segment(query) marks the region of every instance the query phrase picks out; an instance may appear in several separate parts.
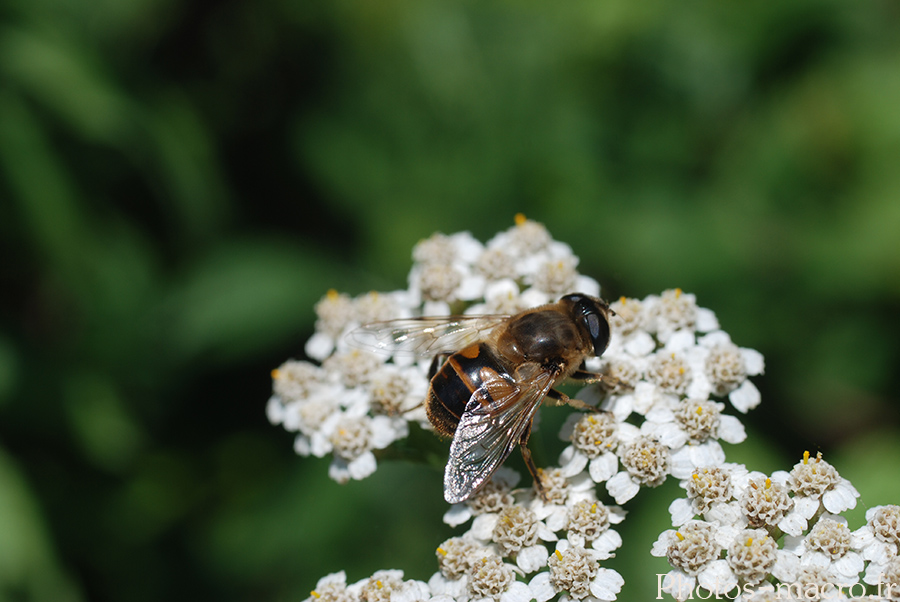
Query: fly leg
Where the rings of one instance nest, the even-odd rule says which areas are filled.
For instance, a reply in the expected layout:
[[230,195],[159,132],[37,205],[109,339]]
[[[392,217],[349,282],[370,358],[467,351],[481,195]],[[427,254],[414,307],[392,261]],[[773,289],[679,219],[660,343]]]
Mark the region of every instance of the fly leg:
[[559,406],[568,404],[578,409],[594,412],[599,412],[601,410],[584,402],[576,398],[572,398],[565,394],[554,389],[550,389],[547,394],[547,398],[553,399],[554,405],[559,405]]
[[539,471],[535,465],[530,450],[527,445],[531,430],[532,423],[530,422],[523,432],[519,440],[519,445],[523,458],[528,469],[533,478],[535,487],[539,495],[544,502],[547,502],[547,497],[542,485]]
[[620,379],[608,374],[602,374],[591,372],[584,370],[584,362],[581,367],[573,372],[568,379],[581,382],[586,384],[590,384],[600,382],[605,388],[612,389],[621,389],[626,386]]
[[590,384],[602,381],[607,379],[610,377],[600,374],[578,369],[573,372],[568,378],[587,384]]

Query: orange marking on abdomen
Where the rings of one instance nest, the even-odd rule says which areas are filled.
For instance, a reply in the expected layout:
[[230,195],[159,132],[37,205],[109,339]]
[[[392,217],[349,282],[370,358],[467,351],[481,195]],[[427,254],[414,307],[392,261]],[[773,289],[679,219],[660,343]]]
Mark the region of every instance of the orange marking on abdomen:
[[473,344],[457,352],[464,357],[470,359],[474,359],[479,355],[480,351],[480,344]]

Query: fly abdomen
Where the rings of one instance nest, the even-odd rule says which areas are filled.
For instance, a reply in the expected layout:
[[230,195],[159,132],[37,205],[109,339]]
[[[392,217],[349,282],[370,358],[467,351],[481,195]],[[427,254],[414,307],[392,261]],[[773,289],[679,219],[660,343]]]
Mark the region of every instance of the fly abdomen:
[[493,351],[484,343],[471,345],[451,355],[432,379],[428,394],[430,398],[425,405],[430,421],[440,433],[449,436],[454,433],[467,404],[475,391],[481,389],[482,403],[491,403],[490,391],[495,390],[497,386],[482,387],[488,379],[493,384],[506,374]]

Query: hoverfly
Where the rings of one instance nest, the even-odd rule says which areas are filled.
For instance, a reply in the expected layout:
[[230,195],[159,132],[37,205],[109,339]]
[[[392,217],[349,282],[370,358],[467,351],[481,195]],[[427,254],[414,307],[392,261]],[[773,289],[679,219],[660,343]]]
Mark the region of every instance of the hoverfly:
[[563,296],[558,302],[529,309],[514,315],[447,316],[398,319],[364,325],[350,333],[356,344],[393,353],[409,353],[435,357],[424,409],[437,434],[453,438],[444,477],[444,497],[448,503],[462,502],[477,493],[518,443],[526,464],[542,496],[540,479],[527,445],[534,417],[543,400],[548,399],[555,405],[569,404],[585,409],[596,409],[553,389],[566,378],[595,383],[601,376],[584,371],[584,359],[603,354],[610,341],[609,306],[603,299],[577,293]]

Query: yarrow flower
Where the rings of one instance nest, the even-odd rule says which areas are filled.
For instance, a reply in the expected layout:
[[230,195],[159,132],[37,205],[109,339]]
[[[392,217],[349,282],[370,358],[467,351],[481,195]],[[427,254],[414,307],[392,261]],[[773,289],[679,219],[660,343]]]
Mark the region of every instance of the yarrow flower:
[[[749,471],[742,465],[726,464],[698,469],[680,483],[687,495],[669,505],[673,523],[679,530],[664,532],[651,552],[655,555],[666,555],[674,569],[668,575],[664,589],[677,599],[688,598],[696,585],[715,593],[711,586],[724,587],[754,590],[767,581],[784,588],[799,587],[802,593],[813,587],[856,587],[856,591],[866,592],[859,576],[865,572],[865,582],[875,586],[883,582],[885,562],[896,555],[896,543],[889,544],[894,532],[900,533],[900,510],[893,521],[894,509],[873,509],[867,516],[869,523],[855,532],[850,530],[846,519],[831,510],[842,512],[855,506],[858,493],[820,454],[812,459],[807,451],[791,472],[778,471],[770,475]],[[670,551],[686,545],[672,538],[698,522],[715,531],[716,538],[731,537],[731,543],[724,543],[722,552],[709,552],[710,564],[699,571],[686,566],[680,556]],[[707,571],[704,584],[699,577],[701,571]],[[714,563],[722,555],[726,565]],[[758,599],[747,594],[740,600]],[[889,534],[879,539],[877,531]],[[690,581],[692,570],[698,581]]]
[[697,306],[695,297],[676,289],[641,299],[622,298],[610,304],[612,336],[609,347],[601,357],[587,360],[588,368],[602,375],[600,383],[586,387],[576,397],[606,411],[595,415],[572,415],[559,435],[571,444],[559,459],[565,474],[573,476],[585,469],[595,483],[604,483],[617,503],[626,503],[643,487],[654,487],[662,483],[669,474],[683,480],[697,468],[724,464],[726,455],[719,441],[735,444],[747,438],[739,418],[727,413],[724,401],[743,414],[759,403],[759,393],[748,377],[763,373],[763,360],[759,352],[734,345],[711,311]]
[[329,473],[338,483],[371,475],[377,467],[377,451],[407,436],[409,421],[430,429],[422,404],[428,388],[431,359],[402,353],[378,353],[352,346],[348,334],[363,324],[419,316],[439,316],[454,313],[516,313],[524,309],[556,300],[560,296],[574,291],[599,296],[598,282],[577,272],[578,259],[568,245],[553,240],[544,226],[518,215],[515,226],[483,244],[466,232],[448,235],[438,233],[419,242],[414,249],[408,289],[384,293],[370,292],[356,297],[330,290],[316,305],[316,331],[306,344],[306,354],[317,362],[289,360],[273,372],[273,393],[266,410],[270,421],[296,433],[295,449],[300,455],[332,456]]
[[617,571],[599,566],[597,551],[571,545],[567,540],[561,540],[555,552],[550,557],[548,565],[550,570],[539,574],[529,584],[538,602],[545,602],[560,593],[559,601],[564,602],[575,600],[590,602],[615,600],[625,581]]
[[[699,306],[695,296],[678,288],[640,299],[623,297],[610,303],[611,342],[602,356],[589,358],[579,368],[594,375],[574,396],[581,411],[573,411],[558,433],[565,446],[556,464],[538,469],[540,492],[514,470],[501,466],[473,496],[448,508],[443,521],[462,532],[435,547],[436,572],[425,582],[405,579],[402,570],[383,570],[350,584],[342,571],[320,579],[306,602],[491,602],[603,601],[616,599],[625,583],[620,573],[604,565],[624,543],[615,527],[625,519],[624,505],[644,488],[656,488],[672,475],[686,494],[669,505],[673,527],[660,534],[650,553],[667,560],[672,569],[661,578],[660,589],[678,599],[698,598],[693,592],[737,593],[738,600],[768,600],[784,585],[819,589],[830,584],[871,588],[900,577],[900,506],[879,506],[866,512],[867,524],[853,532],[841,513],[854,507],[860,493],[820,456],[805,455],[792,470],[766,475],[726,461],[723,445],[741,443],[747,436],[739,417],[760,403],[760,393],[751,379],[765,370],[762,355],[733,342],[711,310]],[[468,233],[434,234],[415,245],[406,289],[353,296],[329,290],[315,306],[315,332],[304,347],[309,360],[288,360],[272,372],[272,393],[265,410],[270,421],[294,434],[294,449],[302,456],[330,457],[329,476],[337,482],[366,478],[377,470],[379,452],[408,435],[410,423],[431,429],[423,407],[434,359],[394,348],[351,344],[350,334],[364,324],[427,316],[514,314],[576,292],[600,296],[600,284],[577,271],[579,261],[569,246],[553,239],[544,226],[517,215],[515,225],[483,244]],[[888,597],[900,599],[900,587]]]
[[[415,245],[407,290],[351,296],[330,290],[316,306],[316,332],[305,347],[309,356],[320,363],[289,361],[273,372],[273,393],[267,410],[271,421],[297,433],[295,448],[300,455],[333,456],[329,474],[339,482],[367,477],[377,469],[377,451],[406,436],[409,421],[430,428],[421,403],[427,392],[431,359],[388,349],[384,354],[351,346],[348,333],[366,323],[416,316],[516,312],[555,300],[572,291],[599,296],[598,282],[577,272],[578,259],[568,245],[554,240],[543,225],[517,216],[516,225],[483,244],[467,233],[435,234]],[[626,502],[642,487],[656,487],[670,474],[683,479],[693,468],[725,462],[719,439],[736,444],[746,436],[738,419],[724,412],[725,405],[710,396],[726,396],[742,412],[755,404],[731,399],[738,390],[759,397],[748,377],[763,372],[759,353],[735,346],[710,310],[698,306],[693,295],[674,289],[640,300],[622,298],[611,305],[612,339],[603,358],[589,358],[586,368],[601,374],[600,383],[582,390],[577,398],[606,410],[593,415],[574,413],[562,431],[571,444],[560,459],[559,481],[567,492],[576,481],[584,492],[594,483],[605,483],[618,504]],[[448,523],[461,524],[475,511],[457,508],[448,515]],[[544,515],[550,522],[563,520],[564,512],[549,508]]]

